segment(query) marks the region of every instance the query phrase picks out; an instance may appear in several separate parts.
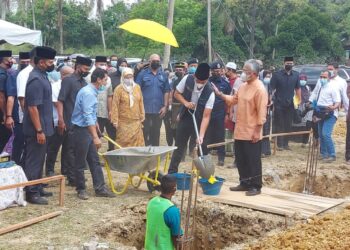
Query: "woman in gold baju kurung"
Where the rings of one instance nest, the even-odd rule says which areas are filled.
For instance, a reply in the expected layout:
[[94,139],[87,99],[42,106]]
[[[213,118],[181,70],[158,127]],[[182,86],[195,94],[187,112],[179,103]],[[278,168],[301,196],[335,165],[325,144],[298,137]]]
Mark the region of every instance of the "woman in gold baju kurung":
[[133,77],[133,71],[129,68],[125,68],[122,73],[121,84],[117,86],[114,92],[112,103],[111,118],[113,124],[116,128],[116,141],[121,147],[143,146],[145,145],[144,141],[143,132],[143,126],[142,124],[145,118],[145,113],[144,109],[142,93],[139,85],[134,82]]

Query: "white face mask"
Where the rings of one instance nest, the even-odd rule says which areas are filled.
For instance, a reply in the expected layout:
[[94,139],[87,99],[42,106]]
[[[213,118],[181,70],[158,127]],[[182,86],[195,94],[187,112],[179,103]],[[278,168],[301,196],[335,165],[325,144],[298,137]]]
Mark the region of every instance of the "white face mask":
[[97,66],[101,69],[106,70],[107,70],[107,66],[106,65]]
[[124,84],[127,86],[131,86],[133,84],[133,80],[131,79],[124,79]]
[[243,82],[246,82],[248,80],[247,77],[246,73],[244,72],[243,72],[240,77]]
[[196,81],[196,86],[198,90],[201,90],[205,85],[206,84],[197,83]]

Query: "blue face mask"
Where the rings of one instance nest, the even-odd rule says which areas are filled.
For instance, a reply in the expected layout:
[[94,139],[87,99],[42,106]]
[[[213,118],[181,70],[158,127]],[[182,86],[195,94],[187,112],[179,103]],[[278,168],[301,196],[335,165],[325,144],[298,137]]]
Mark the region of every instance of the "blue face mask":
[[193,66],[192,66],[188,68],[188,73],[190,74],[194,74],[195,73],[197,68]]
[[323,79],[320,79],[321,86],[325,86],[328,82],[328,79],[321,78]]
[[270,84],[270,80],[272,79],[268,78],[264,78],[263,81],[265,85],[269,85]]
[[120,66],[119,67],[119,71],[121,74],[126,67]]
[[98,89],[99,94],[100,93],[104,91],[105,91],[106,87],[105,85],[100,85]]
[[55,82],[59,80],[60,80],[61,77],[60,72],[59,72],[55,70],[54,70],[51,72],[46,73],[48,74],[48,78]]
[[300,80],[300,84],[301,86],[305,86],[307,82],[306,80]]
[[111,66],[116,68],[117,66],[117,61],[111,61],[110,64],[111,62]]

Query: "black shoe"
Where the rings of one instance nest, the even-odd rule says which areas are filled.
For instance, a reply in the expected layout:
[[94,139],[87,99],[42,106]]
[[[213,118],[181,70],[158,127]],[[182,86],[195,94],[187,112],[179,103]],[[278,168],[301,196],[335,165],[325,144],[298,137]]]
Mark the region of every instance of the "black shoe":
[[43,205],[48,205],[48,200],[45,198],[40,196],[34,195],[36,196],[31,196],[27,197],[26,201],[32,204]]
[[237,186],[228,188],[231,190],[229,191],[248,191],[248,188],[241,185],[239,185]]
[[261,190],[260,189],[252,188],[251,188],[246,192],[246,196],[253,196],[261,194]]
[[40,192],[40,196],[43,197],[49,197],[53,196],[53,193],[51,192],[46,191],[43,189],[41,189]]
[[108,188],[103,188],[103,189],[99,191],[95,191],[96,198],[97,197],[105,197],[112,198],[117,196],[112,192],[107,189]]
[[86,190],[82,190],[78,191],[77,195],[79,199],[86,200],[89,198],[87,193]]

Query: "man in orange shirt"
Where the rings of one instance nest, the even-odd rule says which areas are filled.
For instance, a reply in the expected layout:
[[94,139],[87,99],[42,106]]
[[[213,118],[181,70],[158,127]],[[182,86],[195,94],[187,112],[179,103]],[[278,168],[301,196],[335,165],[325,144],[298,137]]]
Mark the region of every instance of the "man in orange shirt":
[[240,178],[240,183],[238,186],[229,188],[232,191],[246,191],[246,196],[253,196],[261,193],[262,181],[261,145],[262,135],[262,127],[266,120],[266,116],[268,100],[268,94],[263,84],[259,79],[259,65],[255,60],[251,59],[246,61],[243,68],[243,73],[241,76],[242,81],[244,82],[239,89],[233,96],[225,95],[214,86],[212,86],[216,94],[224,100],[228,106],[237,104],[237,116],[234,136],[235,142],[235,155]]

